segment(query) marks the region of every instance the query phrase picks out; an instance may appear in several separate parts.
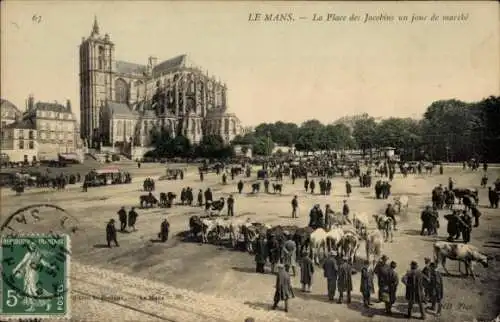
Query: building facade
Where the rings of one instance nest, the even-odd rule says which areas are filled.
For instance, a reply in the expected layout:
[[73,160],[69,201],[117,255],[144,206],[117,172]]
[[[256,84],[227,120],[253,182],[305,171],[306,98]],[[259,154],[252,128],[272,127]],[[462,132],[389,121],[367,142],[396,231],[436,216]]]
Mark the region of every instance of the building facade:
[[208,75],[190,61],[188,55],[181,55],[159,63],[155,57],[149,57],[147,64],[143,65],[115,60],[115,47],[108,34],[101,36],[97,20],[95,20],[90,36],[83,39],[80,48],[80,90],[81,136],[92,148],[101,145],[121,148],[121,152],[131,153],[134,148],[151,146],[152,132],[163,130],[171,132],[172,136],[183,135],[193,143],[199,142],[206,134],[220,134],[227,143],[241,132],[241,124],[236,115],[227,112],[227,85]]
[[0,128],[4,128],[6,126],[15,122],[21,118],[22,114],[20,110],[12,103],[9,101],[4,99],[0,99],[0,114],[1,112],[0,118],[1,124]]
[[2,127],[2,152],[7,154],[13,162],[45,160],[57,159],[60,154],[75,154],[80,152],[81,148],[81,142],[79,130],[74,114],[72,113],[71,104],[69,100],[64,105],[56,103],[40,102],[35,103],[34,97],[30,96],[27,100],[25,113],[19,116],[17,120]]

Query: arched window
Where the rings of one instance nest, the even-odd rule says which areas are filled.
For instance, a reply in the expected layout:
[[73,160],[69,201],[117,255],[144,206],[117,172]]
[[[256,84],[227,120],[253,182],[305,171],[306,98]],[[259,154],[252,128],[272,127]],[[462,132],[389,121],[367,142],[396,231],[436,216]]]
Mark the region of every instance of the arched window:
[[125,80],[124,80],[120,78],[115,80],[115,101],[121,103],[127,103],[128,101],[128,96],[129,92],[128,85]]
[[144,132],[147,136],[148,132],[149,134],[148,129],[148,122],[146,121],[144,121]]
[[98,69],[102,70],[103,69],[105,68],[105,49],[103,46],[99,46],[98,49]]
[[224,131],[225,133],[229,133],[229,128],[230,122],[229,124],[229,119],[226,118],[224,121]]

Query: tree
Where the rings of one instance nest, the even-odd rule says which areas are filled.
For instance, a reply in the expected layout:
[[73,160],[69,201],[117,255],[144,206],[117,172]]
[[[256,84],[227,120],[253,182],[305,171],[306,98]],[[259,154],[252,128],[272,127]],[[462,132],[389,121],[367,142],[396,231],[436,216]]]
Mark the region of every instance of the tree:
[[256,137],[255,142],[252,147],[252,153],[256,155],[270,155],[275,145],[273,141],[269,138],[266,136],[258,136],[260,137]]
[[233,147],[224,143],[224,141],[220,135],[205,135],[199,144],[195,149],[195,154],[202,157],[219,159],[231,157],[234,153]]
[[317,120],[313,119],[305,122],[300,126],[298,133],[297,139],[295,143],[295,147],[298,151],[302,151],[307,153],[316,151],[327,146],[326,141],[321,137],[324,133],[324,127],[322,123]]
[[377,125],[373,117],[368,117],[366,118],[360,118],[354,122],[353,131],[353,136],[357,144],[362,150],[364,155],[366,155],[366,149],[370,149],[370,157],[371,155],[371,150],[375,145],[375,137],[376,133]]

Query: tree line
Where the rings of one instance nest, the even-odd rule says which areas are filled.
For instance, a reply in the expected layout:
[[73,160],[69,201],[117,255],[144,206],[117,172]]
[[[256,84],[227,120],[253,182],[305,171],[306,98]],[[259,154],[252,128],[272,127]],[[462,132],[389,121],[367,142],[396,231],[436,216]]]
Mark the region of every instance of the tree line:
[[308,120],[300,125],[285,122],[263,123],[255,127],[254,131],[235,138],[233,144],[251,146],[255,155],[267,155],[276,145],[293,148],[302,152],[329,151],[340,151],[348,149],[359,149],[367,156],[373,148],[393,147],[403,160],[418,160],[463,161],[472,158],[484,159],[493,162],[500,162],[500,97],[491,96],[478,102],[469,103],[454,99],[435,101],[429,106],[420,120],[394,117],[378,120],[367,114],[345,117],[331,124],[323,124],[317,119]]
[[324,124],[316,119],[307,120],[299,126],[294,123],[280,122],[259,124],[252,132],[237,136],[230,145],[225,144],[219,135],[205,135],[199,144],[191,144],[187,138],[180,136],[173,138],[166,132],[155,132],[152,137],[155,150],[150,152],[148,156],[161,157],[189,156],[193,157],[226,158],[234,155],[234,146],[240,145],[244,154],[249,147],[254,155],[270,155],[276,145],[302,152],[360,150],[365,155],[369,155],[374,148],[393,147],[403,160],[427,160],[457,162],[473,158],[500,163],[500,97],[491,96],[478,102],[469,103],[454,99],[434,101],[426,110],[422,119],[402,118],[392,117],[379,120],[367,114],[344,117],[331,124]]

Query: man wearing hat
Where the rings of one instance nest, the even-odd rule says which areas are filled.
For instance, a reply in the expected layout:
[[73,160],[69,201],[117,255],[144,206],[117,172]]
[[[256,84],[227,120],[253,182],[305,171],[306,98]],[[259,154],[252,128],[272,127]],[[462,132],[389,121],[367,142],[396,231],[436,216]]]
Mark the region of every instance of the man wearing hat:
[[349,217],[350,209],[347,203],[347,200],[343,200],[343,204],[344,203],[342,212],[345,220],[346,221],[349,223],[351,223],[351,220],[350,222]]
[[340,295],[337,303],[342,303],[343,297],[344,292],[347,292],[347,303],[350,304],[351,302],[352,280],[352,267],[350,264],[347,256],[342,257],[338,272],[338,288]]
[[135,207],[132,207],[128,214],[128,226],[134,230],[132,231],[136,231],[136,230],[135,226],[138,215],[136,211],[135,212]]
[[407,318],[412,318],[412,313],[413,305],[418,304],[420,311],[422,319],[425,319],[425,312],[423,304],[424,294],[424,286],[423,288],[424,277],[422,273],[418,268],[418,262],[412,261],[410,266],[410,270],[406,273],[402,280],[406,287],[406,298],[408,302],[408,311]]
[[338,272],[338,267],[337,262],[335,256],[338,254],[334,251],[331,251],[328,256],[323,265],[324,276],[327,280],[328,300],[333,303],[335,296]]
[[385,310],[388,315],[392,315],[392,307],[396,300],[397,287],[399,283],[399,278],[397,273],[395,270],[397,266],[396,261],[391,261],[390,266],[386,280],[385,288],[384,292],[386,295],[384,299],[385,305]]
[[382,256],[375,266],[374,271],[375,275],[377,276],[378,292],[378,299],[380,303],[382,300],[382,291],[385,287],[389,269],[390,268],[388,264],[387,265],[388,258],[386,255],[382,255]]
[[163,242],[166,242],[168,239],[170,225],[167,219],[165,218],[160,227],[160,232],[158,235],[159,239]]
[[284,300],[285,306],[285,312],[288,312],[288,301],[290,297],[294,297],[293,291],[289,274],[285,270],[283,264],[279,263],[277,266],[278,272],[276,275],[275,291],[274,298],[274,302],[272,308],[274,310],[276,309],[279,302]]
[[430,299],[429,294],[429,287],[430,269],[430,265],[431,261],[430,258],[426,257],[424,258],[424,262],[425,264],[423,270],[422,268],[422,273],[424,277],[425,278],[423,282],[424,292],[424,296],[423,303],[427,303],[429,300]]
[[127,226],[127,214],[125,209],[126,208],[122,206],[118,212],[117,213],[119,218],[120,224],[120,229],[122,232],[125,231],[125,230]]
[[311,292],[312,278],[313,278],[314,270],[314,264],[312,260],[308,255],[307,251],[303,251],[301,255],[302,255],[302,258],[300,263],[301,275],[301,280],[300,280],[302,287],[302,291],[305,292]]
[[106,227],[106,238],[108,247],[111,248],[111,242],[113,241],[118,248],[119,246],[116,236],[116,231],[115,224],[114,226],[115,220],[111,218]]
[[437,308],[436,315],[439,316],[441,312],[442,306],[442,302],[444,292],[442,276],[436,269],[436,264],[432,262],[429,266],[430,271],[429,276],[429,290],[431,302],[431,310],[436,310],[436,304],[438,305]]

